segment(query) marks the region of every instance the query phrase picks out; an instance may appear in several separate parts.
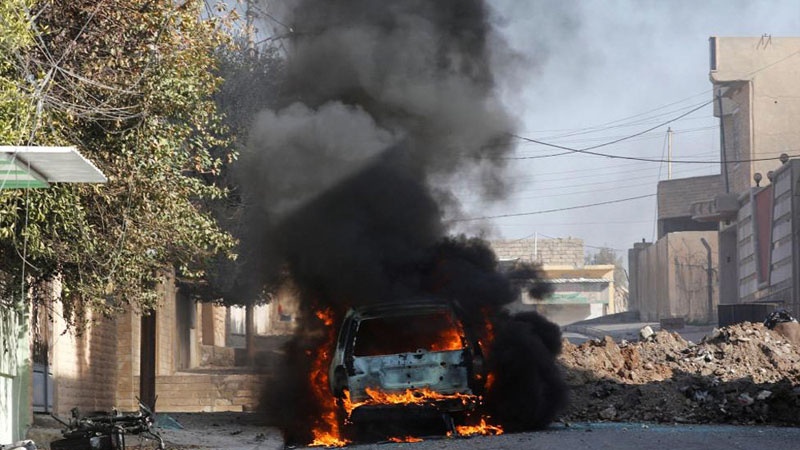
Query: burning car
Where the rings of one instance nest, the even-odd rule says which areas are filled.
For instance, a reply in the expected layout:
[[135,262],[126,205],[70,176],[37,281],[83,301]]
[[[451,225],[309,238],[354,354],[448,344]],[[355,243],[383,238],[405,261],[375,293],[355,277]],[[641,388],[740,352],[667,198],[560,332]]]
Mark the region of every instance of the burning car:
[[386,303],[351,309],[343,319],[329,371],[329,383],[332,394],[339,399],[346,415],[345,424],[379,419],[383,420],[409,416],[438,415],[446,418],[452,427],[452,416],[471,411],[476,407],[485,377],[480,346],[468,336],[452,305],[430,300],[417,300],[401,303]]

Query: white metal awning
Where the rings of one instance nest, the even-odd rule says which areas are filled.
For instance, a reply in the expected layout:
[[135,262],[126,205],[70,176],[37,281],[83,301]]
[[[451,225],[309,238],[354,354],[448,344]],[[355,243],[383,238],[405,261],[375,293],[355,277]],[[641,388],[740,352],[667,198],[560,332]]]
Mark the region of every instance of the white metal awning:
[[85,158],[73,146],[55,147],[6,146],[0,146],[0,189],[25,188],[41,188],[48,187],[50,183],[106,183],[108,178],[90,161]]
[[576,283],[609,283],[614,280],[603,278],[556,278],[546,280],[551,283],[557,284]]

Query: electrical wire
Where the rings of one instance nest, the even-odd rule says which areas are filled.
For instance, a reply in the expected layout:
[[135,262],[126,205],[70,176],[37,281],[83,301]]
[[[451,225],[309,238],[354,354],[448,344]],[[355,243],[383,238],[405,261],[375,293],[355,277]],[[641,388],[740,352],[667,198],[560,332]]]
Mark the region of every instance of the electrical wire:
[[625,202],[640,199],[656,196],[658,194],[647,194],[638,196],[589,204],[560,208],[520,213],[513,213],[497,215],[468,218],[451,219],[447,222],[464,222],[491,219],[535,215],[572,210]]
[[[690,160],[685,159],[668,161],[662,158],[647,158],[608,154],[599,152],[594,152],[589,149],[591,149],[614,144],[625,139],[620,139],[603,144],[582,149],[577,149],[559,145],[517,135],[512,136],[522,140],[536,143],[550,147],[562,149],[571,152],[614,159],[659,163],[670,162],[678,164],[723,164],[722,161],[716,160],[712,161]],[[753,158],[748,159],[730,160],[725,161],[724,163],[729,164],[743,163],[776,160],[780,160],[780,155],[775,157]],[[787,155],[790,159],[800,157],[800,154]],[[508,158],[512,160],[517,158]]]
[[[607,190],[615,190],[646,186],[650,186],[661,181],[661,175],[659,170],[659,173],[632,177],[626,177],[622,180],[618,179],[610,179],[602,181],[596,181],[585,183],[575,183],[575,180],[590,178],[597,179],[606,174],[596,176],[588,175],[580,177],[562,177],[557,180],[545,180],[548,185],[541,187],[532,187],[512,191],[508,196],[510,198],[522,199],[527,198],[540,198],[596,192]],[[463,200],[469,200],[474,196],[480,198],[482,195],[481,191],[471,190],[454,190],[452,191],[465,199]],[[680,173],[684,176],[711,176],[720,174],[710,174],[704,175],[700,173],[708,169],[702,168],[698,170],[686,170]],[[563,193],[552,195],[537,195],[533,197],[517,197],[521,194],[530,193],[542,193],[551,191],[558,191]],[[598,187],[588,191],[584,190],[580,191],[569,191],[573,188],[582,188],[596,186]],[[619,184],[637,180],[647,180],[652,180],[647,183]],[[553,181],[563,181],[563,184],[557,183],[553,183]],[[618,173],[628,173],[628,171]],[[651,179],[655,178],[655,182]],[[525,181],[518,181],[522,183]]]

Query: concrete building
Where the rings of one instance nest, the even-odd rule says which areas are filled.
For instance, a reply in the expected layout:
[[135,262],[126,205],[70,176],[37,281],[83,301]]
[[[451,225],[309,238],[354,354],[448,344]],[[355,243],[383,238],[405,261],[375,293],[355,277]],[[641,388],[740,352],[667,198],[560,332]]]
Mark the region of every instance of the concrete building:
[[722,160],[728,162],[721,165],[724,193],[741,193],[755,185],[754,174],[761,173],[765,178],[768,172],[776,169],[776,161],[765,158],[776,158],[783,153],[794,155],[800,154],[800,127],[796,126],[800,114],[800,66],[800,38],[777,38],[763,36],[758,38],[742,37],[710,37],[710,74],[715,102],[714,114],[721,119]]
[[719,294],[719,283],[716,271],[718,266],[717,253],[717,224],[696,220],[691,211],[691,203],[706,198],[709,192],[719,192],[722,178],[718,175],[659,181],[657,192],[657,208],[658,240],[653,244],[644,242],[634,244],[634,248],[628,251],[629,275],[629,309],[639,311],[641,320],[653,321],[678,318],[691,323],[706,323],[715,321]]
[[707,323],[715,321],[719,290],[715,269],[717,265],[717,236],[715,231],[684,231],[664,234],[656,243],[638,243],[629,251],[630,299],[629,309],[639,311],[640,320],[651,321],[679,318],[689,323]]
[[537,299],[530,296],[523,290],[518,300],[507,307],[512,313],[532,310],[540,313],[558,325],[564,325],[621,311],[619,304],[625,304],[615,285],[614,278],[615,265],[585,265],[583,240],[575,238],[535,239],[530,239],[492,241],[491,244],[500,261],[508,265],[518,262],[541,264],[547,278],[553,284],[554,290],[553,294],[543,299]]
[[[784,305],[799,315],[796,263],[793,259],[794,230],[799,219],[792,198],[796,191],[792,166],[782,169],[779,155],[785,154],[790,158],[800,156],[800,82],[800,38],[774,38],[766,35],[758,38],[729,38],[711,37],[710,42],[711,69],[710,78],[714,88],[715,113],[721,120],[721,167],[722,187],[717,194],[692,204],[693,218],[718,223],[720,246],[720,304],[726,306],[764,304]],[[757,315],[764,315],[762,310],[755,310]]]
[[[794,199],[800,192],[797,182],[797,162],[790,158],[800,156],[800,65],[800,38],[774,38],[766,35],[758,38],[710,37],[710,79],[713,85],[714,114],[720,118],[720,175],[677,180],[674,186],[664,182],[659,184],[659,242],[653,245],[637,244],[629,253],[632,307],[643,309],[645,317],[654,319],[676,311],[663,309],[664,290],[671,291],[677,286],[670,272],[671,257],[661,255],[673,249],[661,243],[661,239],[674,240],[676,230],[716,230],[713,236],[703,236],[710,248],[719,248],[709,260],[718,279],[718,317],[721,324],[745,320],[761,321],[766,313],[778,307],[785,307],[800,316],[800,245],[797,237],[800,232],[800,207]],[[786,153],[785,166],[778,158]],[[680,314],[689,316],[689,310],[681,310]]]

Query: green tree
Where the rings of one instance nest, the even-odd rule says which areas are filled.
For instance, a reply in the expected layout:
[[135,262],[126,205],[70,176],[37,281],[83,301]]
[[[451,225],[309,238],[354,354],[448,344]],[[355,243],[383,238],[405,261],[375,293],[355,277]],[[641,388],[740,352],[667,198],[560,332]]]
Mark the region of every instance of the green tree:
[[3,35],[0,39],[0,137],[5,143],[24,145],[75,145],[109,178],[106,185],[57,185],[45,190],[0,190],[0,254],[3,269],[12,275],[14,288],[24,273],[34,285],[57,276],[63,281],[65,306],[87,305],[105,312],[124,305],[144,310],[155,306],[155,286],[165,268],[175,266],[183,277],[201,278],[206,261],[221,254],[233,259],[234,238],[221,229],[207,207],[209,200],[223,198],[227,193],[215,180],[224,166],[236,158],[213,98],[221,82],[215,71],[217,67],[216,49],[227,42],[228,15],[202,19],[203,1],[97,0],[48,1],[10,0],[1,5]]
[[594,253],[588,254],[585,258],[585,263],[593,265],[614,265],[614,281],[617,286],[628,287],[628,281],[627,274],[624,268],[623,259],[621,256],[617,256],[616,250],[608,247],[602,247],[597,249]]

